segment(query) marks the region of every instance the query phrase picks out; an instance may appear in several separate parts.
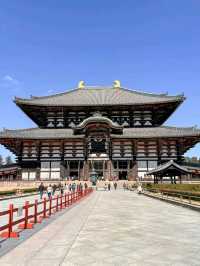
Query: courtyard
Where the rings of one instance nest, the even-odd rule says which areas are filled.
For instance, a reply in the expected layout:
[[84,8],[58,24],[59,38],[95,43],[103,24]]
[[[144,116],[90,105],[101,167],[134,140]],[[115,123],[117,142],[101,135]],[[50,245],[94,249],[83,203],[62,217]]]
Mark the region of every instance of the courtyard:
[[88,265],[153,265],[171,265],[175,266],[188,265],[193,266],[199,265],[200,255],[200,237],[199,233],[200,213],[146,197],[129,191],[118,190],[116,191],[96,191],[90,196],[72,208],[68,210],[54,221],[29,238],[5,255],[0,258],[0,265],[67,265],[71,266]]

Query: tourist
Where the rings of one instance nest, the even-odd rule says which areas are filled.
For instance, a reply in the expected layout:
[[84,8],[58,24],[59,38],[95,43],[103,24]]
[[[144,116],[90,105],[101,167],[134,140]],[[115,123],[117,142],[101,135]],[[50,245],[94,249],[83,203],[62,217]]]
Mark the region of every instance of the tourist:
[[52,195],[56,195],[55,194],[57,188],[56,184],[53,184],[52,191]]
[[111,189],[111,185],[109,181],[108,186],[108,191],[112,190]]
[[70,183],[68,186],[69,192],[71,192],[72,188],[72,184]]
[[49,200],[51,198],[53,189],[52,188],[51,184],[49,184],[49,186],[47,188],[47,193]]
[[116,191],[117,187],[117,182],[115,182],[114,184],[114,188]]
[[72,184],[72,191],[75,192],[76,188],[76,183],[74,181]]
[[64,188],[62,184],[61,183],[60,190],[61,195],[63,195],[64,191]]
[[139,194],[143,193],[142,192],[142,187],[140,183],[137,188],[138,195]]
[[126,183],[124,181],[123,186],[125,192],[126,189]]
[[45,188],[43,184],[44,183],[41,183],[38,188],[39,193],[40,195],[40,199],[42,199],[44,192]]
[[66,182],[65,185],[64,190],[68,191],[68,184]]
[[81,195],[82,195],[83,191],[83,186],[81,182],[80,181],[79,187]]
[[107,183],[105,181],[104,188],[105,192],[107,189]]
[[89,187],[88,186],[86,182],[85,182],[84,186],[85,190]]

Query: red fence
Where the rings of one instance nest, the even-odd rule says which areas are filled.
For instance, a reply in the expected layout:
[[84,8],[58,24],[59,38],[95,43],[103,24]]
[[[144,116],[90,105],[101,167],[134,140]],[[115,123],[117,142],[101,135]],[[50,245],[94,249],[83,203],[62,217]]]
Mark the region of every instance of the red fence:
[[[14,226],[18,225],[18,229],[32,229],[35,223],[41,223],[43,219],[48,218],[54,213],[66,208],[78,201],[92,192],[91,188],[83,190],[70,193],[66,193],[63,195],[58,195],[52,198],[48,199],[45,198],[41,201],[35,200],[35,202],[30,204],[27,200],[22,208],[14,208],[13,204],[9,204],[9,210],[4,211],[0,212],[0,218],[4,216],[8,216],[8,223],[0,227],[0,233],[1,231],[0,237],[5,238],[15,238],[19,237],[19,232],[13,230]],[[23,218],[17,219],[19,220],[14,220],[14,214],[22,211]],[[41,204],[42,210],[38,210],[38,208]],[[31,208],[33,209],[31,215],[30,212]]]

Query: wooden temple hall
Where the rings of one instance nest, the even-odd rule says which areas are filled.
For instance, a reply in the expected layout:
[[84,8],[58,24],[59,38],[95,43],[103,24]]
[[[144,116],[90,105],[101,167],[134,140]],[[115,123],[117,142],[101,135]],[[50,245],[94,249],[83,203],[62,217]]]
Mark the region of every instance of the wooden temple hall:
[[58,180],[72,177],[87,180],[94,174],[100,178],[111,179],[121,179],[135,180],[139,177],[143,179],[146,173],[155,169],[160,165],[172,160],[177,163],[181,163],[184,153],[200,141],[200,130],[194,127],[183,128],[166,126],[162,125],[185,100],[184,95],[171,96],[164,94],[153,94],[141,92],[121,87],[120,82],[116,80],[111,87],[97,86],[86,86],[82,80],[76,88],[59,94],[41,97],[32,96],[28,99],[15,98],[14,102],[28,117],[34,121],[37,127],[17,130],[6,129],[0,132],[0,143],[16,155],[18,168],[16,179],[29,180]]

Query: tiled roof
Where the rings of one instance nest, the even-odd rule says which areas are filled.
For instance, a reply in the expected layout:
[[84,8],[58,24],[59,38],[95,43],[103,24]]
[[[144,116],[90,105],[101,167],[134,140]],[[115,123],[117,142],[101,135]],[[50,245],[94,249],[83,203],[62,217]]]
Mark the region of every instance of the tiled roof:
[[30,139],[55,139],[74,138],[78,138],[78,136],[73,135],[73,130],[71,129],[48,129],[32,128],[28,128],[30,129],[11,130],[7,130],[7,129],[2,132],[0,132],[0,139],[3,138],[11,138]]
[[180,137],[195,136],[199,136],[200,138],[200,129],[196,129],[195,127],[189,127],[185,128],[180,127],[160,126],[161,127],[157,127],[135,128],[124,128],[123,131],[123,136],[131,138],[136,138],[163,137]]
[[[169,127],[161,126],[163,127],[143,128],[123,128],[123,135],[117,135],[113,134],[112,137],[123,138],[140,138],[138,139],[147,138],[171,137],[183,137],[196,136],[200,138],[200,130],[195,128],[183,128]],[[85,135],[74,135],[72,129],[50,129],[30,128],[32,129],[9,130],[5,130],[0,133],[0,139],[6,138],[35,139],[54,139],[77,138],[83,138]]]
[[122,126],[108,118],[103,116],[97,112],[98,113],[96,113],[92,116],[85,119],[78,125],[74,127],[74,128],[78,129],[83,128],[88,124],[93,123],[103,122],[104,123],[109,124],[110,127],[113,128],[121,129],[122,131],[123,127],[124,126]]
[[167,172],[170,169],[174,169],[174,168],[178,171],[184,173],[190,173],[192,172],[185,167],[176,163],[172,160],[164,164],[159,165],[157,168],[152,170],[147,173],[147,175],[152,175],[156,174],[155,175],[163,172]]
[[15,98],[15,102],[20,105],[21,104],[45,106],[87,106],[126,105],[132,105],[149,104],[171,102],[181,102],[186,98],[182,95],[173,96],[169,96],[166,94],[153,94],[141,92],[124,88],[102,87],[86,87],[83,89],[76,89],[72,90],[62,93],[49,96],[39,97],[32,97],[29,99]]

